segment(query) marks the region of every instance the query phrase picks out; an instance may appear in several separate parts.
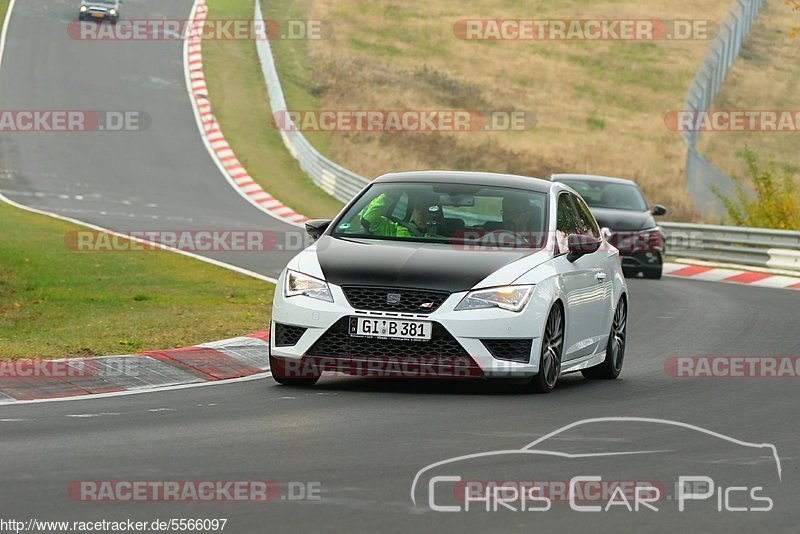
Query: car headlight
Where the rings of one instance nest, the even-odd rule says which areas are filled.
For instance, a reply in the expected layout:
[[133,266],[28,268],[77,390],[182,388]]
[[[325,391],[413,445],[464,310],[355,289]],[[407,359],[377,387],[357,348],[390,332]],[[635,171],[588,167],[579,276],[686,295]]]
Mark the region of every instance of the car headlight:
[[112,8],[110,9],[109,10],[109,14],[113,16],[117,14],[117,10],[113,8]]
[[287,270],[286,279],[284,290],[284,296],[288,298],[294,296],[303,295],[324,301],[333,302],[333,298],[327,283],[323,280],[311,276],[306,274],[290,270]]
[[455,310],[469,310],[489,308],[499,308],[515,312],[519,312],[524,308],[533,293],[534,285],[513,285],[472,291],[465,296],[460,303],[456,306]]
[[84,13],[84,12],[88,11],[88,7],[84,5],[80,6],[80,12]]

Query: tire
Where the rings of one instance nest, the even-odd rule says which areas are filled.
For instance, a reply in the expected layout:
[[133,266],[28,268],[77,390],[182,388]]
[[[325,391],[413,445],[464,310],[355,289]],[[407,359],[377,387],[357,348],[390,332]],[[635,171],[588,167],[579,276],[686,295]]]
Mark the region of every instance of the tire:
[[539,364],[539,372],[531,378],[528,386],[534,393],[548,393],[553,390],[560,374],[564,339],[564,312],[560,305],[556,304],[551,309],[546,322],[542,339]]
[[582,370],[583,377],[590,379],[616,379],[621,372],[624,361],[626,339],[627,317],[627,304],[624,294],[620,299],[615,310],[608,342],[604,361],[599,365],[586,369]]
[[269,356],[270,369],[273,379],[281,385],[299,387],[309,387],[314,386],[321,376],[321,372],[314,366],[304,361],[299,365],[297,370],[287,372],[285,360]]
[[642,271],[643,277],[647,279],[661,279],[663,272],[663,266],[659,266],[655,268],[646,269]]

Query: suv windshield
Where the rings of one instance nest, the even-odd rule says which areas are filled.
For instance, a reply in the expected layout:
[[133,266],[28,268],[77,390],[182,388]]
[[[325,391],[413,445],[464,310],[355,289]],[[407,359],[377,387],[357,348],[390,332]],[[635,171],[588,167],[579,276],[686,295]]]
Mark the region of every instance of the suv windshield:
[[647,211],[648,209],[646,201],[637,186],[621,183],[574,179],[564,179],[559,181],[575,189],[583,198],[590,207],[636,211]]
[[474,244],[480,246],[539,248],[544,247],[547,228],[546,194],[509,188],[455,184],[409,183],[380,183],[372,186],[339,218],[332,235],[337,237]]

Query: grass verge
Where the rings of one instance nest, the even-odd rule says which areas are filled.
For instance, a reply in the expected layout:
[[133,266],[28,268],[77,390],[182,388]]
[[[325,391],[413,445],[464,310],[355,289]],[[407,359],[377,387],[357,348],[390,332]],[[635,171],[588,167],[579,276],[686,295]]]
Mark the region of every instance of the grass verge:
[[144,350],[175,348],[266,329],[274,289],[272,285],[170,252],[72,252],[65,246],[64,235],[79,228],[74,225],[27,212],[0,202],[0,358],[39,358],[133,353]]
[[[225,137],[251,176],[271,194],[299,212],[313,218],[334,216],[341,208],[342,204],[319,189],[302,170],[286,149],[279,133],[272,123],[267,94],[254,42],[250,40],[206,40],[203,44],[203,64],[210,100]],[[299,45],[290,47],[275,47],[281,59],[294,65],[292,71],[283,80],[284,89],[292,102],[300,106],[294,109],[316,109],[318,105],[311,93],[302,88],[309,78],[308,65],[304,58],[303,43],[293,41]],[[253,18],[253,2],[240,0],[208,0],[209,19],[224,19],[245,20]],[[306,0],[295,2],[283,0],[265,5],[265,17],[278,19],[299,18]],[[327,150],[325,139],[321,137],[311,137],[312,143],[325,154]],[[282,15],[275,16],[276,11]]]

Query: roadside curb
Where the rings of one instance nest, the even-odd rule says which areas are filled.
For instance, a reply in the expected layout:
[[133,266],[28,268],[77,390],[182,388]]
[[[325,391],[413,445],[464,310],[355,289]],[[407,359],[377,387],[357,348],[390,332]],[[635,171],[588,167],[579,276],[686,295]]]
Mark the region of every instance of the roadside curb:
[[0,362],[0,405],[28,401],[47,400],[115,393],[141,391],[183,385],[242,378],[269,371],[268,346],[269,331],[182,348],[147,352],[129,355],[51,360]]
[[210,154],[233,188],[253,205],[270,215],[295,225],[300,225],[309,218],[298,213],[267,192],[251,177],[226,140],[215,116],[209,98],[203,69],[202,50],[202,31],[208,12],[205,0],[196,0],[192,15],[191,25],[193,29],[192,34],[185,43],[184,64],[188,86],[195,111],[199,129]]
[[759,271],[751,271],[702,265],[675,263],[664,263],[664,272],[665,276],[746,285],[762,287],[800,290],[800,277],[794,277]]

